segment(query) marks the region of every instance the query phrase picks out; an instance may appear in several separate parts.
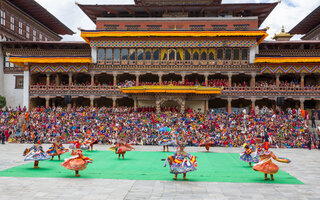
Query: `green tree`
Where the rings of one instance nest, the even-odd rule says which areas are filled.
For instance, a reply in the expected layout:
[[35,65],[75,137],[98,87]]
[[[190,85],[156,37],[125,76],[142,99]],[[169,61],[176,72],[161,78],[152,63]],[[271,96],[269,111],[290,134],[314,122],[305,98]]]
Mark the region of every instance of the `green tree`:
[[0,108],[2,108],[6,106],[6,98],[5,97],[0,95]]

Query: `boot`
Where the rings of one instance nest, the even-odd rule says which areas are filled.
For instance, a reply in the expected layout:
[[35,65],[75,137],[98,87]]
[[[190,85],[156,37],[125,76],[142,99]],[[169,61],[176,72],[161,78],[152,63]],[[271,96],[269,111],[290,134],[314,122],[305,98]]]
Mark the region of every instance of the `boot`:
[[177,175],[176,173],[173,179],[176,180],[177,180]]
[[58,155],[58,158],[60,162],[60,155]]
[[184,173],[183,176],[183,180],[188,180],[186,177],[186,173]]
[[271,180],[274,180],[274,177],[272,173],[271,176]]
[[76,172],[75,176],[78,177],[80,177],[79,172],[80,171],[76,171]]
[[267,176],[267,174],[265,174],[265,180],[270,180]]

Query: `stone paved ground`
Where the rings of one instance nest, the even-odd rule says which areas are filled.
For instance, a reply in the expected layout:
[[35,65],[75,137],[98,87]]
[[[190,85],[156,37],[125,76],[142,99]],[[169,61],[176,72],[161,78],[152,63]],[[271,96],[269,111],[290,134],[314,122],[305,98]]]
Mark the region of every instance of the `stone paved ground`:
[[[275,199],[280,200],[285,199],[296,200],[320,200],[320,150],[314,150],[311,151],[302,149],[273,149],[276,155],[289,158],[293,161],[290,165],[279,163],[282,169],[305,183],[304,185],[290,185],[239,183],[190,182],[174,181],[109,180],[107,179],[85,179],[31,178],[20,178],[0,177],[0,199],[66,199],[87,200],[92,199],[96,200],[101,199],[158,199],[217,199],[221,200],[228,199],[244,199],[248,200],[253,199]],[[0,145],[0,171],[9,168],[25,163],[21,155],[24,149],[31,145],[17,144],[7,144],[5,145]],[[235,148],[213,148],[213,152],[239,153],[243,149]],[[157,151],[161,149],[160,147],[144,146],[138,146],[135,150],[142,151]],[[204,151],[204,148],[190,148],[185,149],[189,152]],[[108,149],[108,146],[96,145],[94,149],[103,150]],[[50,145],[44,145],[46,150]]]

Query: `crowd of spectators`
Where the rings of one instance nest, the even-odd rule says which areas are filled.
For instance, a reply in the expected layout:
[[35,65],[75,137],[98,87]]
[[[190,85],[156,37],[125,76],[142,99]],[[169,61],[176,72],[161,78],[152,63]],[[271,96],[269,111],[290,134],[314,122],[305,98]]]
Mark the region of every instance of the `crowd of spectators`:
[[317,147],[318,143],[309,129],[304,115],[301,110],[289,109],[285,112],[278,110],[269,109],[265,107],[261,108],[257,107],[249,112],[242,111],[229,114],[215,111],[211,111],[207,113],[197,113],[190,110],[183,114],[174,110],[167,109],[160,113],[155,113],[155,108],[145,108],[135,111],[131,108],[106,108],[74,107],[68,112],[60,107],[47,108],[40,107],[33,109],[29,112],[21,108],[0,110],[0,129],[5,132],[6,140],[10,142],[21,143],[32,143],[35,137],[39,137],[45,143],[52,142],[57,135],[63,137],[63,142],[68,143],[73,141],[79,137],[84,137],[87,135],[93,135],[98,139],[99,143],[106,144],[112,144],[116,142],[118,133],[124,133],[128,142],[132,144],[157,145],[162,136],[166,134],[174,138],[183,138],[187,141],[189,145],[198,146],[206,137],[210,137],[216,146],[237,147],[242,146],[244,142],[255,137],[260,137],[271,142],[273,146],[289,148],[307,148],[308,144],[312,140],[312,146]]

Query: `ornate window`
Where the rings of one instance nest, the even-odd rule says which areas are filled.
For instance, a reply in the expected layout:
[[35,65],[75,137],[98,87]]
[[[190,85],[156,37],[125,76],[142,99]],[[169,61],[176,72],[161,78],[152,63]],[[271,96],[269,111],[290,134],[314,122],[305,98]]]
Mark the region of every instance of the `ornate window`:
[[136,50],[134,49],[130,49],[129,54],[130,56],[130,60],[136,60]]
[[159,60],[160,49],[159,51],[159,49],[155,49],[153,52],[153,60]]
[[1,19],[1,25],[5,26],[6,24],[6,15],[5,11],[1,10],[0,11],[1,17],[0,15]]
[[206,48],[202,48],[201,51],[201,60],[207,60],[207,49]]
[[115,60],[119,61],[120,59],[120,49],[114,49],[114,60]]
[[219,60],[223,60],[224,56],[223,57],[224,52],[223,54],[223,49],[218,49],[217,52],[217,59]]
[[15,23],[14,25],[15,21],[15,20],[13,16],[11,16],[10,19],[10,29],[14,31],[15,27]]
[[138,49],[137,52],[137,60],[143,60],[143,49]]
[[231,53],[231,49],[226,49],[226,54],[225,59],[227,60],[231,60],[232,56]]
[[191,49],[185,49],[185,60],[191,60]]
[[199,60],[199,56],[200,54],[199,49],[193,49],[193,60]]
[[112,49],[106,49],[106,60],[112,60]]
[[182,48],[178,48],[180,49],[177,49],[177,56],[176,54],[177,60],[184,60],[184,52]]
[[19,23],[19,33],[21,36],[23,32],[22,28],[23,24],[20,20]]
[[240,53],[239,49],[234,49],[233,52],[233,60],[240,60]]
[[37,34],[36,30],[33,29],[33,41],[36,41],[37,40],[36,36]]
[[24,77],[22,76],[15,76],[15,89],[23,89],[24,87]]
[[30,26],[26,26],[26,38],[29,39],[30,37]]
[[211,49],[210,47],[209,52],[209,60],[215,60],[215,49]]
[[151,49],[146,49],[145,54],[145,60],[151,60],[152,54],[151,53]]
[[104,61],[105,59],[105,49],[101,48],[99,48],[98,51],[98,61]]
[[174,49],[170,49],[169,52],[169,60],[176,60],[176,50]]
[[122,51],[122,58],[121,56],[122,60],[128,60],[128,49],[124,49],[120,50]]
[[248,49],[242,49],[242,60],[248,60]]
[[13,63],[9,62],[9,57],[5,57],[5,67],[8,68],[16,67]]

